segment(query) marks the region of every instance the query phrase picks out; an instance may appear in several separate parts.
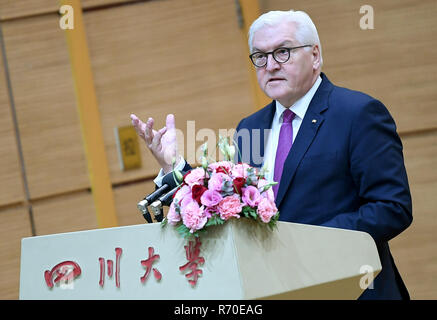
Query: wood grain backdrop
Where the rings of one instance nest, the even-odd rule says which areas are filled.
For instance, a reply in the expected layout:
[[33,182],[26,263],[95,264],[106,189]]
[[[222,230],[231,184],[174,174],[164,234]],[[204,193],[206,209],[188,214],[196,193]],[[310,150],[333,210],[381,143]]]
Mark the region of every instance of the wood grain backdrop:
[[[246,45],[238,25],[234,0],[169,0],[155,1],[111,0],[83,0],[84,20],[110,172],[118,218],[120,225],[144,223],[136,207],[136,202],[153,189],[152,179],[158,168],[142,144],[142,168],[122,173],[119,168],[114,133],[114,127],[129,125],[129,113],[135,113],[142,118],[155,117],[157,127],[163,127],[166,113],[175,113],[177,126],[187,135],[187,121],[195,120],[195,129],[208,128],[213,130],[234,128],[242,117],[261,107],[254,104],[248,70]],[[437,0],[406,0],[366,1],[374,10],[374,30],[362,30],[359,26],[361,1],[355,0],[308,1],[298,0],[258,0],[262,11],[296,9],[308,12],[317,26],[322,44],[324,61],[323,70],[335,84],[368,93],[381,100],[388,108],[396,121],[404,146],[405,160],[413,198],[414,222],[408,229],[390,243],[395,260],[413,299],[437,299],[436,207],[437,175],[437,127],[436,89],[437,65],[435,59],[437,47],[432,45],[437,29]],[[0,19],[28,182],[36,234],[40,235],[97,228],[94,204],[90,191],[89,175],[76,106],[75,94],[64,31],[59,28],[58,0],[2,0],[0,4]],[[20,165],[3,62],[0,58],[0,247],[0,299],[18,299],[20,239],[32,235]],[[201,137],[195,144],[196,149],[203,141]]]

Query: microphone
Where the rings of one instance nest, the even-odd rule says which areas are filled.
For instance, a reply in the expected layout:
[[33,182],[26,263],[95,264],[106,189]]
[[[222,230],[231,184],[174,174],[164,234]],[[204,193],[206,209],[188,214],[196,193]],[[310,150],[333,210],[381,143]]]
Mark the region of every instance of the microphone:
[[[138,202],[137,206],[140,211],[145,219],[149,223],[153,222],[149,211],[147,207],[149,204],[154,203],[157,199],[163,195],[168,191],[176,187],[176,182],[173,176],[173,172],[169,172],[163,177],[162,182],[162,186],[157,189],[142,200]],[[182,174],[186,174],[183,171]],[[171,204],[171,199],[170,202]]]
[[140,210],[143,215],[143,216],[148,223],[153,223],[150,213],[147,208],[149,204],[153,202],[166,191],[170,188],[168,184],[163,184],[161,187],[156,190],[151,194],[147,196],[137,204],[138,209]]
[[173,196],[179,188],[177,185],[175,188],[174,188],[166,194],[163,195],[158,198],[158,200],[154,201],[150,206],[154,214],[155,218],[160,223],[163,219],[163,207],[166,206],[170,206],[171,203],[173,199]]

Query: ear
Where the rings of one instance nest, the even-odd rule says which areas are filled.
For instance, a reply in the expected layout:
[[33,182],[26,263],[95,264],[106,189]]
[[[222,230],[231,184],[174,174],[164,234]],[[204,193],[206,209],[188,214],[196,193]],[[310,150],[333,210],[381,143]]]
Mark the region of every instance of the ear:
[[321,60],[320,49],[318,45],[316,45],[318,44],[314,45],[312,49],[313,65],[313,70],[317,70],[320,68],[321,64]]

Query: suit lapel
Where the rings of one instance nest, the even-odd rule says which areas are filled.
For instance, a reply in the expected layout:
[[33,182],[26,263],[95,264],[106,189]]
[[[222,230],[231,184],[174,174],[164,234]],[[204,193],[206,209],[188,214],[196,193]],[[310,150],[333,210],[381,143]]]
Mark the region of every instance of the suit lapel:
[[322,72],[322,81],[308,108],[291,149],[284,164],[283,172],[276,200],[276,206],[279,207],[300,163],[303,157],[314,139],[315,138],[320,127],[324,121],[324,117],[321,113],[328,108],[328,98],[333,86]]
[[[251,161],[250,165],[254,167],[260,168],[262,165],[262,163],[255,163],[254,158],[253,160],[254,155],[259,155],[261,159],[260,160],[264,159],[265,147],[268,140],[268,134],[270,131],[274,115],[276,110],[276,105],[274,100],[265,110],[261,115],[261,117],[257,120],[256,127],[260,129],[259,135],[254,133],[252,130],[251,135],[251,158],[250,156]],[[259,154],[258,150],[254,150],[254,148],[259,148]]]

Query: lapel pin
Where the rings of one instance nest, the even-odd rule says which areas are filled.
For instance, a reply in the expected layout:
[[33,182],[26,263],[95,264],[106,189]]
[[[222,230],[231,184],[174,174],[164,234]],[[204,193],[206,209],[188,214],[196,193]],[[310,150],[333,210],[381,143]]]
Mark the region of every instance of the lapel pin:
[[317,121],[318,120],[314,119],[313,118],[312,123],[316,123]]

